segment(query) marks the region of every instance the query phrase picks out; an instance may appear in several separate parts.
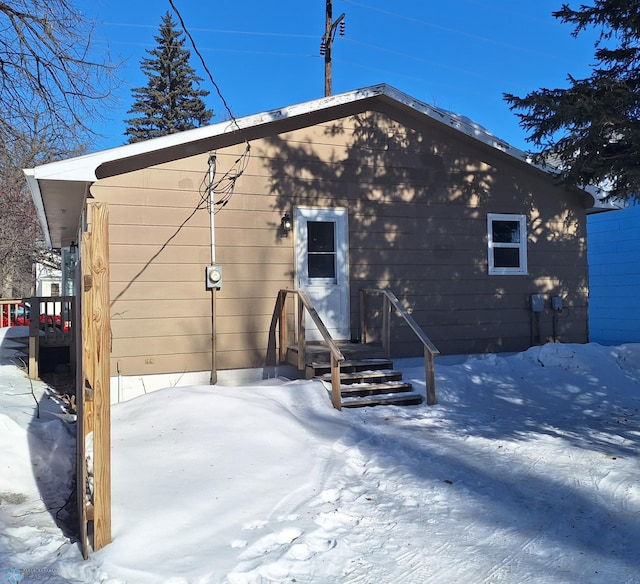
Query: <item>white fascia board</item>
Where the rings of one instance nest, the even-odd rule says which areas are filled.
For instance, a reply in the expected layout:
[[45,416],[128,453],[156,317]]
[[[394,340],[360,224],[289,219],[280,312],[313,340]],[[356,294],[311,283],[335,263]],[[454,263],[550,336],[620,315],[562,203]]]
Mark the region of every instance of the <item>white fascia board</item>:
[[37,216],[43,231],[47,249],[51,249],[52,245],[50,236],[48,222],[47,220],[41,193],[38,181],[34,178],[34,169],[24,169],[24,173],[35,205]]
[[[253,115],[172,134],[152,139],[125,145],[81,156],[40,165],[31,170],[33,177],[37,180],[60,180],[93,182],[97,180],[96,171],[103,163],[112,162],[186,144],[204,139],[238,131],[282,119],[321,109],[319,102],[326,100],[316,100],[316,101]],[[345,94],[339,100],[328,98],[332,106],[342,102],[347,103],[354,100]]]
[[465,117],[424,103],[386,84],[378,85],[323,98],[252,116],[238,120],[238,129],[249,127],[277,120],[313,112],[377,96],[384,95],[437,121],[451,127],[492,147],[508,154],[520,160],[531,164],[530,156],[493,135],[485,128]]
[[[381,84],[361,89],[355,90],[236,119],[139,142],[35,167],[33,175],[36,180],[64,180],[93,182],[97,180],[96,173],[97,168],[104,163],[124,159],[186,144],[208,138],[236,132],[277,121],[310,113],[383,95],[489,145],[518,159],[530,163],[529,156],[492,135],[489,131],[465,117],[431,106],[385,84]],[[243,141],[240,134],[239,141]]]

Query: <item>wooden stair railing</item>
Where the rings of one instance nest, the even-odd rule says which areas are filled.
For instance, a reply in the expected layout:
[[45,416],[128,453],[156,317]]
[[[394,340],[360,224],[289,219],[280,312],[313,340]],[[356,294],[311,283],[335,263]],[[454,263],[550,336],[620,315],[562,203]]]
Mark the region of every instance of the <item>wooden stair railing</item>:
[[368,295],[383,295],[382,330],[381,338],[385,356],[390,357],[390,318],[392,307],[416,335],[423,345],[424,349],[426,394],[428,405],[435,405],[437,401],[435,382],[435,369],[434,358],[441,353],[403,306],[393,292],[387,289],[360,289],[361,341],[365,345],[368,335]]
[[278,293],[279,323],[279,355],[281,363],[286,361],[288,345],[287,306],[287,295],[296,295],[298,300],[297,309],[296,337],[298,352],[298,359],[297,366],[299,370],[304,370],[306,365],[305,324],[305,312],[309,314],[330,351],[331,370],[332,403],[335,409],[341,410],[340,364],[345,358],[328,331],[306,293],[302,290],[282,289]]

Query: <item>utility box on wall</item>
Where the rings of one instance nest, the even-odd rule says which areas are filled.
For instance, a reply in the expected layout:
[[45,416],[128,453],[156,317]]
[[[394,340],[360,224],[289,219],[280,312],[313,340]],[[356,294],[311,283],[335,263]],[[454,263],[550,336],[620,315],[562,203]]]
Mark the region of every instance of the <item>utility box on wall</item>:
[[532,294],[530,297],[530,305],[532,312],[543,312],[545,308],[545,302],[544,298],[542,294]]
[[206,267],[205,276],[205,283],[207,289],[219,289],[222,287],[223,279],[223,274],[221,266],[212,265]]

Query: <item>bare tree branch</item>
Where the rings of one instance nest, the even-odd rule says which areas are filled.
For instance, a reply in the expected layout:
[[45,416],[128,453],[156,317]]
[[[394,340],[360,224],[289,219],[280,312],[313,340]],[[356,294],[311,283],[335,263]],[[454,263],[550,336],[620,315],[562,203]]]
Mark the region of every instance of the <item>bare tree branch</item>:
[[0,295],[21,296],[30,294],[33,286],[33,265],[36,261],[57,262],[43,246],[43,238],[32,201],[28,193],[22,169],[81,153],[95,133],[92,129],[93,122],[99,120],[108,108],[112,91],[117,86],[116,69],[106,50],[96,48],[93,35],[95,26],[73,5],[72,0],[0,0]]
[[82,132],[92,134],[90,123],[100,117],[117,81],[115,74],[116,66],[111,63],[108,53],[96,50],[93,40],[94,24],[86,19],[70,0],[17,0],[10,2],[0,2],[0,110],[7,113],[0,117],[0,133],[10,131],[10,127],[18,126],[20,130],[28,130],[34,117],[48,117],[49,125],[57,134],[77,137]]

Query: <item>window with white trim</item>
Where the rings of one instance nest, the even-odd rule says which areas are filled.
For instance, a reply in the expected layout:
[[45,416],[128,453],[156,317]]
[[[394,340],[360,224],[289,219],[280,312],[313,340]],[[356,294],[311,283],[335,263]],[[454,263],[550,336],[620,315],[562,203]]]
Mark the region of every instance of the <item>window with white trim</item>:
[[514,214],[501,214],[489,213],[487,217],[488,235],[488,274],[493,275],[520,275],[527,274],[527,246],[526,219],[524,215]]

